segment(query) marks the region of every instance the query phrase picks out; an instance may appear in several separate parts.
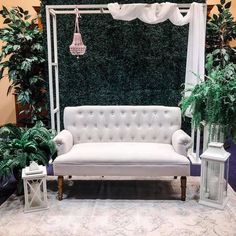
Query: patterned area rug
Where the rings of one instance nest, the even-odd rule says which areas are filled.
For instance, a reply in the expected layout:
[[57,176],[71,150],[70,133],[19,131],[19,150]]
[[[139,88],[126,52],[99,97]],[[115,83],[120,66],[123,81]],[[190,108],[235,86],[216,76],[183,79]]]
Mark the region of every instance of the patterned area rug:
[[23,211],[23,197],[19,197],[12,195],[0,208],[0,236],[37,236],[46,235],[65,236],[156,236],[160,235],[167,236],[193,236],[202,235],[236,236],[236,195],[230,187],[229,190],[229,200],[226,207],[223,211],[204,206],[198,204],[199,194],[199,177],[188,177],[188,183],[187,198],[186,202],[180,201],[180,179],[173,180],[173,178],[158,180],[125,180],[121,181],[115,180],[83,180],[65,181],[65,192],[63,201],[56,200],[56,181],[53,176],[48,178],[48,192],[49,208],[48,210],[25,214]]

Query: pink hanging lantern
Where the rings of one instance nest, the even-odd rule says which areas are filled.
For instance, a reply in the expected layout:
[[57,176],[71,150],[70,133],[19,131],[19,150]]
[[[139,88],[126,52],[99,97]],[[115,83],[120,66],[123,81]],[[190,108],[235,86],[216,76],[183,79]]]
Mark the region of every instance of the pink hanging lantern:
[[79,29],[79,17],[80,17],[78,9],[77,8],[75,9],[76,13],[75,26],[73,38],[73,42],[72,43],[69,47],[71,54],[77,56],[78,59],[80,55],[84,55],[85,51],[86,51],[86,47],[83,43],[81,35]]

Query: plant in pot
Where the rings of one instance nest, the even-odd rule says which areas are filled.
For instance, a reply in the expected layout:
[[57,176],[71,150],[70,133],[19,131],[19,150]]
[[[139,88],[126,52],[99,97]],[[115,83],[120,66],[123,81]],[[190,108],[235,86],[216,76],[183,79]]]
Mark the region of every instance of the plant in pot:
[[54,159],[56,151],[56,147],[53,139],[55,136],[55,132],[46,128],[40,120],[31,128],[23,128],[17,127],[11,124],[3,126],[0,130],[0,177],[6,177],[11,176],[13,173],[17,181],[18,192],[21,192],[22,188],[21,172],[22,168],[24,168],[29,165],[31,161],[35,161],[39,164],[46,165],[48,164],[50,159]]
[[205,80],[203,80],[192,89],[190,91],[190,95],[187,97],[183,97],[180,103],[181,109],[185,116],[189,108],[192,115],[192,123],[195,128],[199,128],[203,125],[207,125],[209,128],[209,141],[217,141],[224,142],[225,137],[229,135],[236,141],[236,72],[236,65],[232,63],[227,64],[222,69],[220,65],[215,67],[214,64],[213,56],[210,54],[207,59],[206,67],[208,74],[205,78]]
[[236,40],[236,22],[230,11],[231,5],[231,1],[220,0],[220,4],[216,5],[218,12],[208,19],[207,23],[206,34],[206,54],[212,54],[214,61],[214,66],[220,66],[223,68],[227,64],[231,62],[236,63],[236,48],[231,47],[232,40]]
[[30,15],[20,7],[15,7],[9,10],[4,5],[0,13],[4,20],[3,24],[7,26],[0,29],[0,40],[4,42],[0,54],[0,80],[5,77],[8,77],[10,84],[7,94],[13,89],[20,109],[19,113],[24,115],[26,124],[29,123],[33,124],[37,120],[45,119],[42,116],[42,110],[45,110],[46,98],[46,83],[44,79],[44,67],[45,57],[44,59],[43,37],[42,33],[33,20],[29,21]]

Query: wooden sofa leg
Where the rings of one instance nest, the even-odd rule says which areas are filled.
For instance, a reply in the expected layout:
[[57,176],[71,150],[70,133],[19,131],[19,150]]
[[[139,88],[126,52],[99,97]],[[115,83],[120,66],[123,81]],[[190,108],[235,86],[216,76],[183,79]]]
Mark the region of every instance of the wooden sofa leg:
[[186,186],[187,180],[186,176],[181,176],[181,200],[184,201],[185,201],[186,197]]
[[58,200],[61,201],[63,197],[63,183],[64,177],[62,176],[58,176]]

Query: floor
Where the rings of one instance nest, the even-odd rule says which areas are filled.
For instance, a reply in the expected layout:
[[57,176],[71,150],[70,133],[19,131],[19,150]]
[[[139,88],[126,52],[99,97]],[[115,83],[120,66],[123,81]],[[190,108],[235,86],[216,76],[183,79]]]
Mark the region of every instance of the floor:
[[64,186],[64,198],[61,202],[56,199],[57,191],[57,182],[55,177],[49,176],[47,181],[48,185],[48,193],[49,209],[42,211],[24,214],[23,209],[24,203],[23,196],[19,197],[12,195],[5,203],[0,206],[1,217],[0,218],[0,235],[15,236],[49,236],[53,235],[58,236],[154,236],[174,236],[178,235],[189,236],[236,236],[236,197],[235,193],[230,187],[228,192],[229,200],[224,210],[219,210],[198,204],[200,177],[189,177],[188,181],[187,198],[185,202],[180,201],[180,180],[171,178],[140,180],[92,180],[66,180]]
[[[229,179],[229,183],[234,190],[235,192],[236,190],[236,144],[233,144],[231,143],[230,147],[226,150],[231,153],[230,160]],[[0,181],[0,206],[15,190],[16,186],[13,176],[9,181],[8,183],[1,183]],[[195,166],[191,166],[191,176],[200,176],[200,166],[194,165]],[[53,172],[52,165],[49,165],[47,169],[49,175],[53,175]]]

